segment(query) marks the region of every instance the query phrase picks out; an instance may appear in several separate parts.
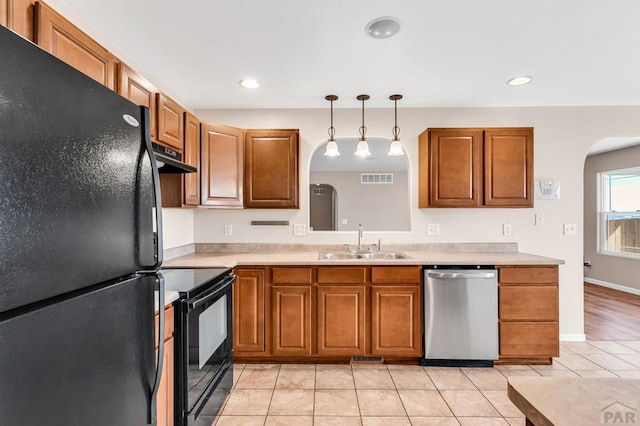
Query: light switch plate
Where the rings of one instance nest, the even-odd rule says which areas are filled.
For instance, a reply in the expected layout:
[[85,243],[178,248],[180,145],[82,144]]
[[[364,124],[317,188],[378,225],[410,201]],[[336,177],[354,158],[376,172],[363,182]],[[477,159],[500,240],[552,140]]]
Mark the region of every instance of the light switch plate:
[[228,224],[224,226],[224,235],[227,236],[231,236],[233,231],[232,230],[232,225],[230,224]]
[[544,225],[544,215],[540,213],[536,213],[535,216],[535,226],[540,226]]
[[513,234],[513,229],[511,224],[503,224],[503,235],[506,236],[512,236]]
[[306,229],[305,224],[294,224],[293,231],[293,235],[296,236],[305,236],[306,234]]
[[347,225],[348,223],[348,219],[342,219],[341,221],[342,225]]
[[436,236],[440,235],[440,231],[439,224],[428,224],[427,227],[427,234],[431,236]]

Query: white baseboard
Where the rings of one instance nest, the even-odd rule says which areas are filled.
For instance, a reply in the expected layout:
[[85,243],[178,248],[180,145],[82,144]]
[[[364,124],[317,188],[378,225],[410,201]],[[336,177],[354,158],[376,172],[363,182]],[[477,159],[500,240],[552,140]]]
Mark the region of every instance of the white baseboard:
[[632,288],[633,287],[624,286],[603,281],[588,277],[584,277],[584,282],[601,286],[617,290],[636,295],[640,295],[640,289]]
[[561,341],[586,341],[586,334],[576,333],[574,334],[560,334],[559,339]]

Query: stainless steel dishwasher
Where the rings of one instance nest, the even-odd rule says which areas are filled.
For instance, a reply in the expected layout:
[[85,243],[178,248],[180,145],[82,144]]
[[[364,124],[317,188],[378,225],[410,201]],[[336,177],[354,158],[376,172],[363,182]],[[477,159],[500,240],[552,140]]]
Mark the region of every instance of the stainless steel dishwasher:
[[424,355],[421,365],[460,366],[491,366],[498,357],[498,297],[497,272],[493,266],[475,266],[453,267],[432,265],[425,267],[424,310]]

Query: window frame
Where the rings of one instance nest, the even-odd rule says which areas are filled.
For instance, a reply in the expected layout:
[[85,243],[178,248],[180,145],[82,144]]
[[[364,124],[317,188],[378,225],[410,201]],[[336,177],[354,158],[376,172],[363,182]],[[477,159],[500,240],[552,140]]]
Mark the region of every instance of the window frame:
[[620,257],[634,259],[640,259],[640,246],[638,246],[639,252],[635,253],[609,250],[607,233],[608,229],[607,222],[608,224],[607,216],[612,214],[619,215],[629,215],[638,217],[640,220],[640,211],[614,211],[610,209],[610,194],[609,187],[611,186],[606,184],[606,177],[612,174],[628,171],[635,172],[640,176],[640,166],[620,169],[604,171],[597,173],[597,213],[598,217],[597,224],[597,253],[602,255]]

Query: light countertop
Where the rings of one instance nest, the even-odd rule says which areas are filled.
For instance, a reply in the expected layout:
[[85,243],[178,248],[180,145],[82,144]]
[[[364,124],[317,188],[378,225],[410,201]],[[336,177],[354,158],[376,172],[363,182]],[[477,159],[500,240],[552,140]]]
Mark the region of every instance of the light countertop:
[[583,426],[607,424],[637,424],[640,413],[636,410],[640,407],[640,380],[628,378],[583,378],[549,377],[517,377],[513,376],[508,379],[508,397],[525,415],[535,426],[572,426],[579,425]]
[[315,251],[289,251],[267,252],[237,253],[213,253],[207,252],[193,253],[167,260],[163,263],[163,267],[212,267],[217,266],[234,267],[240,265],[396,265],[429,265],[433,264],[444,265],[555,265],[564,264],[563,260],[520,252],[445,252],[423,251],[401,251],[410,258],[402,259],[386,259],[366,260],[360,259],[338,260],[318,260],[319,252]]

